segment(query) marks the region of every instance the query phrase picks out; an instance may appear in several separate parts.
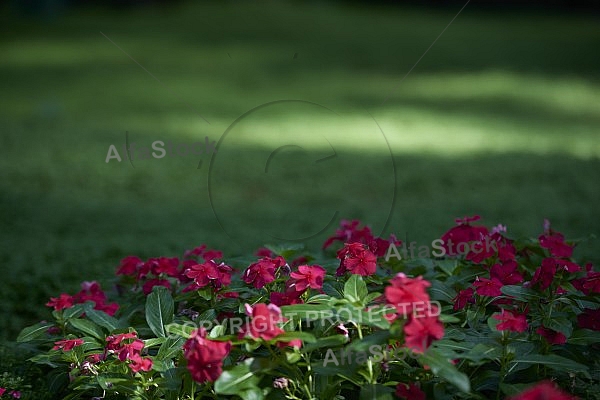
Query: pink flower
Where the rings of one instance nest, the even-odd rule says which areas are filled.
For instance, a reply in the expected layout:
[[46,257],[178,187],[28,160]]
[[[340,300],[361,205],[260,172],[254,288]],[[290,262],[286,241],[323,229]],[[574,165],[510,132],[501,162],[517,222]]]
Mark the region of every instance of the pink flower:
[[301,298],[302,292],[298,292],[293,290],[291,290],[284,293],[276,292],[271,292],[269,301],[277,306],[281,307],[281,306],[297,304],[302,304],[303,302]]
[[416,353],[423,353],[431,344],[435,340],[441,339],[444,335],[444,329],[443,325],[439,320],[437,316],[428,316],[416,317],[411,315],[408,322],[404,327],[405,339],[406,346],[412,349]]
[[352,242],[363,242],[365,239],[373,237],[370,228],[366,226],[359,230],[360,221],[356,220],[349,221],[347,220],[342,220],[340,224],[340,228],[336,231],[334,235],[325,241],[322,248],[325,249],[331,245],[335,241],[340,241],[345,243]]
[[384,294],[385,298],[388,304],[392,305],[396,308],[397,312],[403,314],[405,317],[412,312],[415,305],[417,303],[421,304],[429,302],[429,296],[426,289],[432,285],[420,276],[411,279],[402,273],[398,273],[395,277],[390,280],[391,286],[386,286]]
[[120,306],[116,303],[111,303],[109,304],[96,304],[94,308],[95,309],[99,311],[102,311],[111,316],[114,316],[118,310]]
[[501,288],[503,285],[499,279],[495,278],[490,279],[479,277],[477,277],[473,285],[478,295],[485,296],[494,297],[502,295]]
[[500,264],[493,265],[490,271],[490,275],[492,279],[496,278],[505,285],[514,285],[523,282],[524,278],[518,271],[518,265],[516,261],[508,261]]
[[307,265],[302,265],[298,267],[298,272],[292,272],[290,276],[295,280],[291,285],[295,291],[301,292],[305,291],[309,287],[313,289],[321,289],[323,284],[323,280],[326,273],[325,269],[318,265],[309,266]]
[[303,256],[299,256],[290,263],[290,265],[292,268],[296,268],[302,265],[303,265],[307,264],[309,260],[307,257]]
[[369,227],[365,226],[359,229],[360,221],[356,220],[350,221],[342,220],[339,228],[333,236],[327,239],[323,245],[324,250],[336,241],[339,241],[343,243],[360,243],[368,246],[368,249],[377,257],[381,257],[385,255],[391,243],[398,245],[401,245],[401,241],[397,240],[395,236],[391,235],[389,241],[379,237],[374,237]]
[[338,251],[337,256],[340,260],[340,265],[336,272],[336,275],[341,276],[347,271],[348,271],[354,274],[365,276],[371,275],[375,273],[377,264],[377,257],[361,243],[350,243],[345,245],[342,249]]
[[49,302],[45,304],[47,305],[45,306],[52,307],[57,311],[72,307],[74,303],[73,297],[65,293],[63,293],[57,298],[53,298],[51,297]]
[[103,292],[99,283],[95,281],[88,282],[86,281],[81,284],[81,290],[73,296],[74,303],[80,304],[88,301],[95,302],[94,309],[105,312],[111,316],[115,314],[119,307],[118,303],[113,303],[107,304],[106,302],[107,298],[105,293]]
[[135,256],[128,256],[122,259],[116,273],[118,275],[123,275],[136,276],[139,269],[143,265],[143,261],[139,258]]
[[[479,264],[488,259],[495,256],[497,252],[496,250],[499,245],[489,236],[482,236],[479,240],[469,243],[469,251],[466,256],[466,259],[474,263]],[[459,252],[459,247],[452,247],[448,245],[448,250],[455,249]],[[460,249],[462,252],[462,246],[461,244]]]
[[216,280],[219,276],[219,272],[216,265],[213,261],[208,261],[201,264],[196,264],[188,268],[185,273],[186,276],[193,279],[197,287],[198,288],[202,288],[210,284],[211,280]]
[[596,331],[600,331],[600,309],[587,309],[587,308],[582,311],[584,312],[577,316],[577,320],[579,328],[590,329]]
[[396,391],[395,393],[398,398],[406,400],[426,400],[426,396],[424,392],[414,383],[407,384],[403,383],[399,383],[396,387]]
[[555,344],[560,345],[566,343],[567,339],[565,335],[561,333],[541,326],[535,331],[543,337],[551,344]]
[[62,340],[55,342],[55,346],[51,349],[56,350],[62,349],[65,352],[71,351],[74,347],[80,346],[84,344],[84,341],[81,339],[64,339],[66,340]]
[[149,371],[152,369],[153,363],[152,359],[148,357],[143,357],[139,354],[133,354],[130,359],[129,368],[135,373],[142,371]]
[[107,343],[106,348],[108,351],[112,351],[114,352],[119,351],[123,347],[122,342],[131,339],[137,339],[137,332],[131,332],[129,333],[119,334],[115,335],[111,335],[106,338]]
[[272,251],[267,248],[261,247],[263,248],[259,248],[256,252],[255,255],[262,258],[267,257],[272,258],[276,256]]
[[556,272],[556,260],[552,258],[545,258],[542,262],[541,266],[536,269],[532,278],[531,283],[532,285],[539,284],[540,290],[544,290],[548,288],[551,284],[554,279]]
[[507,330],[520,333],[526,331],[528,326],[527,321],[525,315],[503,309],[500,314],[495,314],[491,317],[501,322],[495,327],[500,331]]
[[179,260],[177,257],[169,258],[165,257],[161,257],[157,259],[156,258],[152,266],[152,272],[156,275],[164,274],[171,277],[177,277],[179,274],[178,266],[179,268]]
[[73,296],[75,303],[83,303],[87,301],[92,301],[96,303],[104,303],[106,300],[106,296],[104,292],[103,292],[99,283],[95,281],[84,281],[81,285],[81,289],[78,293]]
[[17,390],[12,390],[9,394],[15,399],[20,399],[21,397],[21,392]]
[[467,289],[459,291],[456,297],[453,299],[454,305],[453,309],[456,311],[464,308],[468,304],[474,304],[475,300],[473,296],[475,291],[471,288],[467,288]]
[[140,355],[141,352],[144,347],[144,342],[136,338],[136,339],[129,343],[123,344],[122,342],[119,350],[118,356],[119,360],[123,362],[136,356],[136,355]]
[[274,281],[277,269],[287,264],[283,258],[279,256],[273,259],[267,257],[263,258],[257,262],[252,264],[247,268],[242,277],[242,280],[248,284],[252,284],[257,289],[263,288],[265,285]]
[[465,217],[461,219],[456,219],[457,226],[452,228],[442,235],[443,246],[447,255],[454,256],[459,254],[458,249],[474,241],[480,241],[488,235],[488,230],[483,226],[471,226],[470,223],[479,220],[480,216],[475,216],[471,217]]
[[572,281],[572,283],[576,288],[584,293],[584,294],[589,295],[595,293],[600,293],[600,272],[588,271],[586,277],[578,279]]
[[194,283],[184,291],[195,290],[208,286],[210,284],[214,289],[219,289],[230,284],[233,271],[231,267],[222,262],[218,266],[213,260],[209,260],[201,264],[195,264],[189,265],[187,261],[183,264],[187,266],[185,272],[185,276],[194,280]]
[[143,341],[137,338],[137,332],[132,332],[128,333],[108,336],[106,339],[107,343],[106,350],[111,353],[116,353],[119,360],[123,362],[129,361],[128,365],[132,372],[136,373],[140,371],[149,371],[152,367],[153,363],[151,359],[147,357],[142,357],[141,353],[145,345]]
[[570,273],[577,272],[581,271],[583,269],[579,265],[570,261],[562,259],[556,259],[555,262],[556,262],[556,266],[560,269],[562,269]]
[[221,287],[228,286],[231,282],[231,277],[234,269],[222,262],[217,266],[217,271],[218,275],[217,279],[212,282],[214,287],[219,290]]
[[184,258],[195,258],[202,257],[205,261],[209,261],[217,259],[222,258],[222,252],[218,250],[213,250],[207,249],[207,246],[203,244],[203,245],[197,247],[192,250],[187,250],[184,254]]
[[155,278],[157,279],[153,279],[146,281],[142,287],[142,290],[145,295],[149,295],[152,291],[153,287],[157,286],[161,286],[165,287],[170,290],[171,286],[171,285],[169,281],[165,279],[161,279]]
[[0,387],[0,396],[1,396],[5,393],[7,389],[5,388]]
[[556,387],[552,382],[545,381],[538,384],[516,396],[510,398],[509,400],[577,400],[577,398],[566,393]]
[[231,349],[231,342],[214,341],[206,338],[206,331],[203,327],[192,332],[191,336],[185,343],[183,347],[185,357],[187,361],[187,368],[194,380],[200,383],[217,381],[222,372],[223,361],[227,356]]
[[544,248],[549,249],[552,256],[559,257],[567,258],[572,256],[573,250],[573,246],[569,245],[564,241],[564,236],[560,233],[551,231],[548,233],[540,236],[539,239],[540,246]]
[[246,303],[246,312],[251,318],[251,320],[242,331],[242,336],[249,336],[255,339],[262,339],[268,341],[273,339],[285,331],[278,326],[278,323],[283,322],[283,318],[281,314],[281,310],[276,305],[272,304],[267,305],[263,303],[259,303],[252,307]]
[[105,359],[105,357],[104,353],[96,353],[92,354],[87,357],[86,358],[87,361],[93,364],[96,364]]

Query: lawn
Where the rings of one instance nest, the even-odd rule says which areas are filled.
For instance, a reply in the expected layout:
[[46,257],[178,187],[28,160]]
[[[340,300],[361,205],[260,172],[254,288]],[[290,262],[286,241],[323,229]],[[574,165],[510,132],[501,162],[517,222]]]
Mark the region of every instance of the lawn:
[[[371,225],[376,233],[393,233],[405,240],[427,243],[443,234],[457,216],[480,214],[487,224],[505,223],[511,236],[538,236],[545,217],[569,237],[584,239],[577,250],[578,258],[599,263],[598,240],[589,237],[600,232],[600,73],[598,16],[506,12],[494,13],[467,7],[403,81],[405,75],[457,13],[455,9],[366,8],[335,3],[265,2],[258,4],[227,2],[200,5],[183,3],[171,8],[148,7],[118,12],[93,9],[76,10],[52,20],[30,20],[2,14],[0,44],[0,171],[0,259],[3,277],[0,284],[0,339],[12,341],[22,327],[50,316],[44,304],[51,295],[75,291],[82,280],[110,278],[120,259],[131,254],[142,256],[177,255],[201,242],[223,250],[227,256],[245,255],[264,243],[303,241],[315,249],[343,218],[358,218]],[[126,131],[131,142],[148,147],[156,140],[184,143],[217,141],[217,154],[143,159],[125,160]],[[105,161],[111,143],[118,147],[123,162]]]

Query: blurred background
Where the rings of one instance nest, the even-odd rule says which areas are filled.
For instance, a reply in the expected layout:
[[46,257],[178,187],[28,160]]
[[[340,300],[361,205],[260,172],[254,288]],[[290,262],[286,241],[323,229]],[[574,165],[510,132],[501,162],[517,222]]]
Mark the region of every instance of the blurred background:
[[[123,256],[176,256],[201,243],[224,251],[226,257],[250,253],[264,243],[305,243],[315,252],[343,218],[359,218],[376,231],[427,245],[454,224],[454,217],[478,214],[488,226],[503,223],[511,236],[539,236],[545,218],[570,238],[583,239],[575,253],[579,260],[599,262],[598,241],[589,237],[600,232],[600,15],[597,1],[506,2],[472,1],[444,31],[465,3],[457,1],[366,2],[354,1],[262,1],[258,2],[118,1],[109,2],[32,0],[5,2],[0,9],[0,267],[0,339],[13,340],[21,328],[50,316],[44,305],[50,296],[77,291],[80,281],[110,278]],[[169,156],[159,159],[125,158],[126,131],[129,143],[148,148],[157,140],[183,145],[208,140],[218,145],[216,154]],[[111,144],[119,151],[122,162],[106,159]]]

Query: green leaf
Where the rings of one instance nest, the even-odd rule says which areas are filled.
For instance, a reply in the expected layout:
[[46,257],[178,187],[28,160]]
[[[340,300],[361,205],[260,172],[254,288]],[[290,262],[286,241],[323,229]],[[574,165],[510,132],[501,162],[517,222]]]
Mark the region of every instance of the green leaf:
[[474,346],[468,353],[463,356],[465,358],[477,362],[484,360],[498,360],[502,357],[502,353],[501,349],[497,346],[491,346],[481,343]]
[[422,365],[428,365],[433,373],[438,376],[457,387],[460,391],[467,393],[470,391],[470,383],[468,377],[464,374],[458,371],[453,364],[435,349],[431,347],[423,354],[419,356],[419,360]]
[[231,369],[223,371],[219,378],[215,381],[214,388],[217,394],[237,395],[242,396],[242,393],[248,390],[254,390],[258,389],[257,385],[260,379],[256,371],[251,368],[254,358],[249,358],[242,363],[237,365]]
[[287,342],[294,340],[299,339],[303,341],[303,343],[314,343],[317,341],[314,335],[306,332],[294,331],[290,331],[279,335],[275,339],[276,341]]
[[461,321],[460,319],[452,315],[442,314],[441,313],[438,317],[439,321],[445,324],[453,323],[457,323]]
[[176,323],[172,323],[165,326],[166,331],[169,333],[181,336],[186,339],[190,337],[192,333],[196,328],[193,326],[184,325]]
[[81,316],[84,312],[86,307],[85,304],[77,304],[67,309],[63,310],[63,318],[66,319],[77,318]]
[[136,386],[134,386],[132,381],[126,376],[122,374],[122,377],[116,376],[109,376],[97,375],[96,378],[99,386],[103,389],[114,393],[118,393],[125,396],[125,398],[132,398],[136,391]]
[[507,396],[516,396],[526,390],[531,385],[527,384],[511,384],[501,383],[499,386],[503,393]]
[[529,354],[529,355],[517,357],[517,358],[510,362],[510,370],[517,365],[515,364],[541,364],[557,371],[580,372],[589,377],[588,367],[582,364],[576,362],[570,359],[553,354],[546,355],[536,354]]
[[394,389],[385,386],[380,384],[363,385],[360,392],[359,400],[393,400],[392,393],[394,393]]
[[568,343],[579,345],[587,345],[600,342],[600,332],[595,331],[587,329],[581,329],[573,332],[571,336],[568,340]]
[[338,300],[340,300],[325,294],[318,294],[311,297],[306,301],[307,303],[328,304],[332,303]]
[[334,298],[338,298],[338,299],[342,297],[342,293],[337,289],[329,283],[324,283],[322,288],[325,293],[326,294]]
[[17,338],[17,342],[25,342],[33,340],[43,336],[50,327],[54,326],[54,324],[49,322],[41,322],[32,326],[24,328],[20,333]]
[[317,339],[317,341],[313,343],[309,343],[303,346],[300,351],[304,353],[316,350],[324,347],[333,348],[340,346],[348,342],[349,339],[343,335],[334,335],[328,337]]
[[451,302],[457,295],[456,291],[449,286],[442,282],[438,280],[431,280],[431,286],[430,290],[432,300],[435,300],[447,302]]
[[213,309],[208,309],[198,316],[199,317],[195,319],[196,322],[207,321],[211,322],[211,323],[217,319],[217,314],[215,310]]
[[355,340],[349,345],[347,349],[353,352],[360,352],[369,350],[370,346],[377,345],[385,347],[390,336],[389,330],[382,330],[366,336],[361,340]]
[[436,260],[434,264],[436,266],[442,270],[446,275],[451,276],[453,275],[455,270],[458,265],[458,263],[453,259],[446,259],[442,260]]
[[364,305],[363,303],[366,298],[368,294],[368,290],[365,283],[360,275],[353,274],[346,282],[344,286],[344,297],[353,303],[358,303]]
[[372,303],[373,301],[382,296],[382,294],[378,292],[374,292],[370,293],[365,297],[364,302],[366,304]]
[[70,325],[77,330],[85,334],[88,334],[93,337],[102,341],[106,340],[105,339],[105,335],[100,326],[89,320],[83,319],[72,319],[68,321]]
[[516,285],[506,285],[501,288],[502,293],[506,295],[514,298],[520,301],[529,301],[541,298],[541,296],[531,289],[522,286]]
[[565,317],[552,317],[546,327],[553,330],[564,334],[568,338],[570,337],[573,331],[573,327],[571,321]]
[[145,346],[143,347],[148,348],[150,348],[155,346],[159,346],[163,344],[165,342],[166,338],[161,338],[163,337],[159,338],[152,338],[144,340]]
[[117,320],[111,316],[102,311],[97,310],[93,309],[91,305],[87,307],[86,306],[85,311],[86,317],[97,324],[105,328],[110,332],[114,331],[115,329],[119,328],[119,324]]
[[115,384],[119,385],[123,383],[127,383],[128,381],[127,377],[109,377],[101,375],[98,375],[96,379],[101,388],[105,390],[109,390],[113,389],[114,391]]
[[166,360],[176,358],[182,350],[183,343],[185,342],[185,338],[178,336],[180,337],[168,337],[164,343],[161,346],[155,358],[159,360]]
[[343,321],[356,323],[369,326],[373,326],[382,329],[389,329],[390,325],[389,321],[384,317],[386,308],[376,309],[369,311],[365,311],[362,309],[348,304],[337,308],[336,309],[336,317]]
[[324,304],[298,304],[285,306],[280,307],[283,317],[296,321],[300,319],[313,320],[330,318],[334,315],[331,306]]
[[57,368],[59,366],[53,362],[57,360],[56,356],[54,356],[50,354],[45,353],[41,353],[34,356],[28,359],[28,361],[38,364],[44,364],[49,366],[53,368]]
[[146,307],[145,312],[148,325],[154,334],[159,337],[165,337],[166,333],[165,326],[173,321],[174,315],[174,302],[169,290],[162,286],[155,286],[152,291],[148,296],[146,302]]
[[239,394],[242,400],[263,400],[264,398],[264,394],[262,390],[261,389],[257,387],[258,388],[253,388],[245,390]]
[[47,383],[50,393],[59,393],[67,387],[69,383],[69,378],[68,373],[61,370],[52,370],[48,375]]

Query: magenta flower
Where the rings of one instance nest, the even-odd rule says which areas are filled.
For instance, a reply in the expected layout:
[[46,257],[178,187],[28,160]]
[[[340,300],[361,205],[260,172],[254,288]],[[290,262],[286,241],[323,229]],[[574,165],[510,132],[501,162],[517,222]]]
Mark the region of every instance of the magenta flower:
[[309,287],[313,289],[321,289],[323,284],[323,280],[326,273],[325,269],[318,265],[309,266],[307,265],[300,265],[297,272],[292,272],[290,276],[295,280],[289,287],[293,287],[295,291],[301,292],[305,291]]

